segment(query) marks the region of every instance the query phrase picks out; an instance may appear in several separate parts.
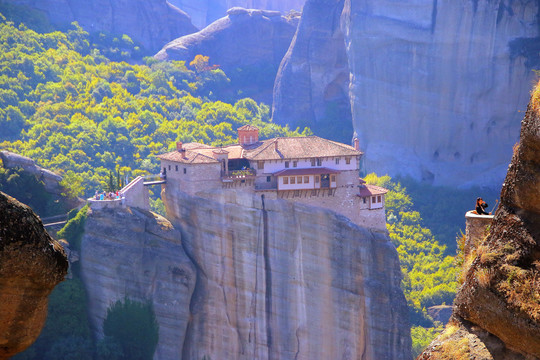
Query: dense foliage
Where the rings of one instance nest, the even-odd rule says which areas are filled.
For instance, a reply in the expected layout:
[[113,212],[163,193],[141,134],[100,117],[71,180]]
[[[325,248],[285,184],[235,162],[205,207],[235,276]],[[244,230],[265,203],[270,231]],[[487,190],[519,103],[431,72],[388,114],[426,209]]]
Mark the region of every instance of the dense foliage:
[[293,136],[302,134],[270,123],[270,108],[249,98],[235,99],[228,91],[229,80],[224,72],[208,65],[208,59],[203,57],[193,64],[193,71],[183,62],[158,62],[152,58],[146,59],[146,66],[111,61],[92,45],[89,35],[76,25],[66,33],[56,31],[42,35],[21,25],[17,27],[5,20],[0,23],[0,126],[3,130],[0,136],[0,147],[33,158],[41,166],[61,173],[71,195],[91,195],[96,189],[105,190],[110,172],[132,176],[158,172],[156,155],[173,149],[175,141],[191,142],[195,141],[216,145],[236,142],[236,128],[249,123],[259,127],[262,138],[277,136]]
[[390,190],[386,196],[387,227],[392,241],[396,247],[399,255],[403,276],[402,287],[409,306],[413,341],[413,352],[416,356],[425,344],[429,343],[442,328],[429,317],[426,310],[429,306],[444,304],[452,304],[457,288],[457,270],[454,257],[446,255],[446,247],[437,241],[429,229],[425,228],[419,212],[413,210],[414,204],[405,187],[394,181],[388,176],[378,177],[374,174],[370,174],[364,179],[369,183],[384,187]]
[[103,331],[106,337],[104,341],[109,342],[109,348],[116,342],[121,347],[121,355],[120,359],[133,360],[151,360],[156,349],[159,337],[159,329],[152,306],[150,302],[143,303],[131,300],[127,298],[122,301],[118,301],[109,308],[103,326]]
[[84,233],[84,227],[87,215],[88,205],[85,205],[73,218],[69,218],[65,225],[57,234],[58,237],[65,240],[69,243],[71,249],[78,251],[80,250],[80,245],[82,237]]

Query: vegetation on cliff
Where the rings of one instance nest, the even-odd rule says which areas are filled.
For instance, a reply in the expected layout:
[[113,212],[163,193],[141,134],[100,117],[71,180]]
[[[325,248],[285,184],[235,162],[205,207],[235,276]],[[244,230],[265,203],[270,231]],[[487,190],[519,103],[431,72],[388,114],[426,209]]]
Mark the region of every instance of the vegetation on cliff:
[[92,45],[88,34],[75,24],[70,31],[41,34],[27,28],[22,24],[17,27],[0,17],[0,125],[4,131],[0,137],[0,147],[33,158],[41,166],[61,173],[72,195],[91,195],[96,188],[105,189],[110,171],[134,175],[158,172],[158,164],[154,157],[173,148],[175,141],[197,141],[217,145],[235,142],[237,127],[250,123],[260,128],[262,137],[291,136],[309,133],[309,130],[293,131],[269,122],[269,108],[248,98],[240,99],[228,91],[229,80],[222,70],[196,63],[191,70],[184,62],[158,62],[150,57],[143,66],[112,61]]

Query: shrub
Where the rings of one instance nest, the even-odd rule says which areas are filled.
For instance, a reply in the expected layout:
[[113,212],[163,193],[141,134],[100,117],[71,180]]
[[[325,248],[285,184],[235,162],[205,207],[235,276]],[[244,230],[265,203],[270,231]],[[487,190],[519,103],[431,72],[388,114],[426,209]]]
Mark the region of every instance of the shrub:
[[58,232],[58,236],[66,240],[70,245],[73,249],[79,251],[80,247],[81,240],[84,233],[84,227],[88,209],[88,205],[85,205],[77,214],[74,218],[70,219],[62,229]]
[[105,335],[110,337],[120,345],[123,353],[122,359],[131,360],[151,360],[156,349],[159,337],[159,329],[151,302],[142,303],[125,298],[123,301],[119,300],[108,309],[106,318],[103,325],[103,330]]

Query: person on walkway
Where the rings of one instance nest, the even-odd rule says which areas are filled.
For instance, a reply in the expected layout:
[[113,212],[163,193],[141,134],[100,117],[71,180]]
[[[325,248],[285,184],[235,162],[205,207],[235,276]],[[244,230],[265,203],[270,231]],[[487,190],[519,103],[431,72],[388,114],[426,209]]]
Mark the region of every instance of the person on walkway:
[[489,205],[485,202],[483,200],[481,197],[478,197],[476,201],[476,207],[475,209],[478,215],[491,215],[491,212],[486,212],[485,210],[488,206]]

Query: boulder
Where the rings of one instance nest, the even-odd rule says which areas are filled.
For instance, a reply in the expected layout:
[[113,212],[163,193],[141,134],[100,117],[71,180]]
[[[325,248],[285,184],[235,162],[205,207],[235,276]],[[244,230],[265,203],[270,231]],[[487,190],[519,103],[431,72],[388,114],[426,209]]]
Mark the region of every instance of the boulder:
[[31,345],[39,335],[46,319],[47,314],[48,296],[55,286],[64,279],[68,268],[68,261],[61,245],[50,237],[45,230],[41,221],[30,208],[20,203],[14,199],[0,192],[0,305],[0,359],[7,359]]

